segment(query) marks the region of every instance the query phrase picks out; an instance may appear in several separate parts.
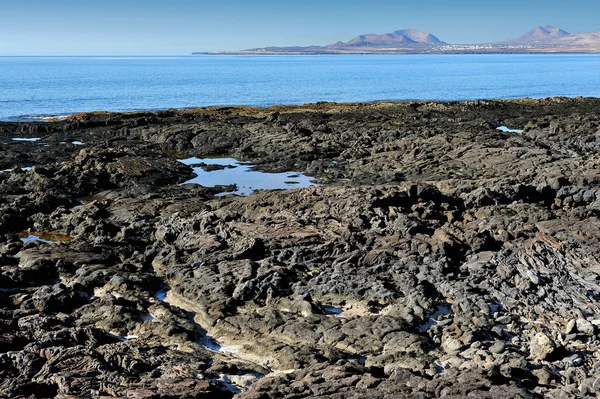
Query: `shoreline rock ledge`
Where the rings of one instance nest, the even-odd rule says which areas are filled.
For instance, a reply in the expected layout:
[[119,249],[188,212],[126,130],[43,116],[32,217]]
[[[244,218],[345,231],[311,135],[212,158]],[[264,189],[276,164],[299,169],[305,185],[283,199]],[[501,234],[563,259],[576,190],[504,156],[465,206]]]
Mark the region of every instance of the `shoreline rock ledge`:
[[[0,398],[227,398],[248,399],[303,398],[600,398],[600,98],[552,98],[497,101],[439,102],[324,103],[263,108],[223,107],[153,112],[80,114],[50,123],[0,123],[0,293]],[[213,180],[204,185],[184,184],[196,175],[181,159],[231,158],[266,173],[303,173],[317,180],[314,186],[281,190],[259,190],[247,196],[234,195],[235,186]],[[205,168],[201,176],[219,176],[232,168]]]

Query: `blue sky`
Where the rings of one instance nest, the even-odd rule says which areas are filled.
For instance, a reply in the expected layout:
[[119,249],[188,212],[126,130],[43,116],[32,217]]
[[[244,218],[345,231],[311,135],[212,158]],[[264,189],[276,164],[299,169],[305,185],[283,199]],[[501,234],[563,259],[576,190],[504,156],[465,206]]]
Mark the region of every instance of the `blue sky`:
[[175,0],[166,1],[144,0],[43,0],[0,0],[0,55],[182,55],[197,51],[233,50],[274,45],[282,46],[293,45],[328,44],[339,40],[346,41],[362,33],[384,33],[407,27],[427,31],[450,43],[475,43],[501,40],[520,35],[538,25],[550,24],[571,32],[582,31],[600,31],[600,0],[554,0],[452,1],[430,0],[426,2],[393,0],[369,1],[341,0],[305,0],[301,1]]

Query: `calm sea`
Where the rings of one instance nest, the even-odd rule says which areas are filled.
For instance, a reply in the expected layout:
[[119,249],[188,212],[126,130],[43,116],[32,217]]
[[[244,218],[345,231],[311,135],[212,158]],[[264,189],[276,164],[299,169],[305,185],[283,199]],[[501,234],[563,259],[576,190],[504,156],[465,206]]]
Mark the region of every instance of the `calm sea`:
[[424,99],[449,100],[563,96],[600,96],[600,55],[340,55],[334,56],[194,56],[172,57],[0,57],[0,120],[18,120],[30,117],[63,115],[83,111],[101,110],[120,111],[193,107],[213,105],[248,105],[295,104],[320,101],[363,101]]

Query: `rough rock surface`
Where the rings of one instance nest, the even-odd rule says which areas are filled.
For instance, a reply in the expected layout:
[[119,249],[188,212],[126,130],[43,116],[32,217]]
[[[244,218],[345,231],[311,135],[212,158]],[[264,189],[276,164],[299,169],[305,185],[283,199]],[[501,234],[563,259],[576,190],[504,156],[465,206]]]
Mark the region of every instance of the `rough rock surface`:
[[[0,397],[17,398],[438,398],[541,398],[600,397],[600,99],[554,99],[539,100],[341,104],[324,103],[294,107],[247,108],[242,107],[121,114],[81,114],[53,123],[0,123],[0,170],[11,169],[0,174]],[[194,176],[177,158],[226,156],[253,162],[264,171],[302,171],[317,178],[320,186],[286,191],[261,191],[246,197],[219,195],[232,188],[178,185]],[[505,133],[495,129],[503,124],[524,133]],[[11,141],[16,137],[41,138],[37,141]],[[23,242],[29,234],[44,239]]]

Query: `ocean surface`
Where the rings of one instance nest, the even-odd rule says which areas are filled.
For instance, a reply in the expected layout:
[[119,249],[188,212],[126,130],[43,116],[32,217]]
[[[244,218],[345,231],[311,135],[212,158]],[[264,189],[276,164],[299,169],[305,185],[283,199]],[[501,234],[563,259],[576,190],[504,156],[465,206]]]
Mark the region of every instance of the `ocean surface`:
[[437,100],[536,98],[555,96],[600,96],[600,55],[334,55],[312,56],[206,56],[172,57],[0,57],[0,120],[30,120],[38,117],[67,115],[75,112],[101,110],[122,111],[196,107],[214,105],[244,105],[265,106],[275,104],[297,104],[322,101]]

